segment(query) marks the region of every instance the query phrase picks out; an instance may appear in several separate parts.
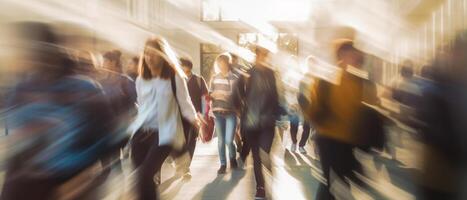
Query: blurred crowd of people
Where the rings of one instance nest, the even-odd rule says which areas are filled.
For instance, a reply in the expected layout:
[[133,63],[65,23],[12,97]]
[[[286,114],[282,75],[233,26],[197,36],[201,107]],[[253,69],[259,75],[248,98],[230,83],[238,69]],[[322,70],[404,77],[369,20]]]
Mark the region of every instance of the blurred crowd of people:
[[[198,139],[207,142],[217,135],[219,162],[218,175],[227,174],[228,170],[243,169],[251,152],[256,186],[255,199],[265,199],[268,195],[264,172],[274,173],[270,155],[277,128],[289,130],[292,142],[288,151],[307,154],[306,145],[311,140],[325,180],[317,192],[316,199],[338,199],[349,195],[332,187],[338,181],[349,188],[353,183],[364,189],[370,186],[360,177],[365,175],[364,167],[355,154],[356,150],[375,156],[390,154],[390,159],[402,166],[398,160],[396,150],[389,140],[388,126],[403,126],[407,129],[397,129],[396,135],[406,134],[423,144],[422,152],[417,152],[420,168],[413,174],[416,187],[415,195],[416,199],[462,199],[467,197],[463,190],[466,185],[465,170],[467,152],[466,123],[462,122],[467,116],[467,57],[467,36],[463,33],[458,35],[450,47],[436,56],[430,64],[417,68],[412,61],[405,61],[400,68],[400,75],[391,87],[386,87],[379,93],[377,85],[363,68],[365,53],[357,48],[352,40],[340,39],[334,42],[336,83],[325,80],[318,73],[320,66],[319,58],[311,55],[305,59],[306,71],[294,86],[286,85],[271,61],[275,51],[258,43],[254,51],[256,61],[242,65],[238,55],[229,52],[218,55],[214,62],[215,74],[204,78],[194,73],[191,58],[179,57],[163,37],[153,37],[148,39],[140,56],[131,57],[126,63],[120,50],[112,50],[102,54],[103,62],[99,64],[96,53],[84,50],[77,50],[63,42],[63,38],[48,24],[36,22],[21,22],[12,26],[21,49],[19,55],[24,66],[19,70],[21,79],[7,92],[4,105],[9,144],[5,177],[1,197],[6,200],[35,199],[57,199],[56,191],[63,185],[98,162],[102,167],[101,173],[86,191],[96,188],[107,180],[111,171],[123,172],[121,159],[130,158],[136,179],[135,194],[141,200],[160,199],[157,187],[161,181],[161,169],[164,162],[173,162],[179,177],[191,178],[190,167]],[[382,101],[392,102],[398,106],[397,111],[386,109]],[[75,199],[89,198],[85,191]],[[302,130],[301,139],[297,138],[299,130]]]

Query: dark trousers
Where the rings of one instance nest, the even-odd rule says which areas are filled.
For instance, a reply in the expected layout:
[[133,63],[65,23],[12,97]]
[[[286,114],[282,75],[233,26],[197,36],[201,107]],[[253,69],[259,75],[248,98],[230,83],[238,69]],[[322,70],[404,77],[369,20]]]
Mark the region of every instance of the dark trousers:
[[451,192],[453,193],[438,190],[432,189],[425,186],[421,186],[420,188],[419,186],[417,197],[416,199],[425,200],[457,200],[461,199],[461,195],[458,192],[460,191]]
[[[55,176],[51,174],[41,173],[36,172],[24,168],[25,161],[21,155],[7,161],[6,172],[0,197],[1,200],[28,200],[32,199],[37,200],[48,200],[57,198],[56,192],[59,187],[71,180],[83,172],[86,168],[92,165],[85,167],[73,174],[70,174],[66,176]],[[74,195],[82,196],[89,195],[89,193],[93,192],[88,186],[84,191],[80,191],[80,193]],[[92,180],[97,182],[99,180]]]
[[[311,128],[310,123],[306,122],[304,122],[303,125],[303,131],[302,136],[299,143],[299,147],[304,147],[310,135]],[[299,120],[290,120],[290,129],[291,137],[293,144],[297,144],[297,137],[299,124]]]
[[15,169],[8,169],[6,173],[5,179],[0,199],[5,200],[28,200],[32,199],[39,200],[44,200],[53,199],[54,193],[55,191],[61,183],[51,178],[36,178],[24,175],[17,173]]
[[265,185],[264,176],[262,172],[262,168],[263,164],[270,172],[272,167],[271,162],[269,155],[272,145],[274,137],[274,126],[269,127],[256,130],[245,130],[244,135],[246,140],[244,142],[241,154],[241,159],[245,160],[251,150],[253,158],[254,171],[256,183],[257,187],[264,187]]
[[161,169],[163,163],[172,151],[172,147],[168,146],[158,146],[158,132],[154,130],[149,131],[138,131],[135,135],[133,139],[131,144],[132,158],[133,163],[137,169],[137,175],[136,188],[138,199],[143,200],[154,200],[159,198],[156,185],[154,181],[154,177]]
[[[190,172],[189,168],[191,164],[196,146],[198,134],[199,134],[198,131],[193,128],[192,127],[190,131],[188,131],[184,133],[189,135],[185,135],[186,141],[186,145],[184,149],[181,153],[179,152],[173,152],[172,151],[171,156],[176,164],[177,168],[177,172],[183,173]],[[189,160],[180,160],[180,159],[185,157],[180,156],[184,154],[184,153],[188,153],[189,157]]]
[[[234,141],[235,145],[237,148],[237,152],[240,153],[241,153],[243,148],[243,144],[242,137],[240,133],[240,129],[238,124],[237,122],[236,134],[235,132]],[[237,120],[239,121],[238,118]]]
[[111,152],[111,154],[101,159],[101,164],[103,168],[103,170],[99,176],[98,178],[100,183],[98,184],[103,184],[108,178],[112,170],[114,170],[119,173],[122,173],[123,171],[120,158],[120,151],[115,151],[117,152]]
[[316,138],[316,142],[318,149],[324,177],[327,181],[327,186],[321,185],[317,196],[319,200],[324,199],[334,199],[333,195],[330,192],[330,184],[333,180],[330,180],[330,176],[331,168],[335,175],[347,184],[346,182],[346,177],[358,184],[361,182],[355,177],[354,171],[362,173],[362,168],[360,164],[356,159],[353,153],[354,145],[349,144],[345,143],[332,139],[318,135]]
[[186,146],[187,144],[187,150],[189,154],[190,158],[189,163],[188,161],[188,166],[185,167],[188,169],[190,167],[193,157],[196,146],[198,134],[197,131],[193,130],[192,131],[193,133],[188,136],[188,140]]

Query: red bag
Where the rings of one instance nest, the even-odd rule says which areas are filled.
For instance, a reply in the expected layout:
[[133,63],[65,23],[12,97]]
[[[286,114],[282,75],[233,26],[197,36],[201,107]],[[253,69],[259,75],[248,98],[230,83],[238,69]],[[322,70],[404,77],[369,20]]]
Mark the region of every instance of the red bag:
[[209,96],[205,96],[203,104],[204,104],[204,107],[203,114],[204,112],[203,119],[205,123],[202,123],[201,128],[201,130],[202,134],[200,134],[200,138],[203,143],[205,143],[211,141],[213,137],[214,131],[214,119],[213,117],[209,115],[211,107],[210,100]]

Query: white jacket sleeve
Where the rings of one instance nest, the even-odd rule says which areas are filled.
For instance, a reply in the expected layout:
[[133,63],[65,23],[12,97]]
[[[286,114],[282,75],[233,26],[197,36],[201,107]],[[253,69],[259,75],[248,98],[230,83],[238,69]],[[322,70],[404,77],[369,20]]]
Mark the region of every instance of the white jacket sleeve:
[[191,99],[188,92],[186,81],[182,78],[176,74],[175,79],[176,89],[177,101],[178,101],[182,116],[189,121],[193,123],[196,121],[197,116],[196,111],[191,101]]
[[137,103],[136,101],[137,106],[140,106],[142,102],[143,98],[142,100],[141,89],[141,78],[139,77],[137,77],[135,81],[135,85],[137,97]]

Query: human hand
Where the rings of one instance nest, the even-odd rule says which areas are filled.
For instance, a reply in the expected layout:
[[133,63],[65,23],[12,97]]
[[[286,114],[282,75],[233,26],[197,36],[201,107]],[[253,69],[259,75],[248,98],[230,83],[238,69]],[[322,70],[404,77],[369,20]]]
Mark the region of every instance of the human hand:
[[208,123],[204,120],[204,117],[202,113],[197,113],[197,116],[199,120],[201,125],[206,124]]
[[200,121],[199,117],[196,117],[195,121],[193,122],[192,123],[193,127],[197,130],[200,130],[201,126],[201,119]]
[[215,118],[215,116],[212,110],[213,109],[211,109],[208,114],[209,116],[210,117]]

